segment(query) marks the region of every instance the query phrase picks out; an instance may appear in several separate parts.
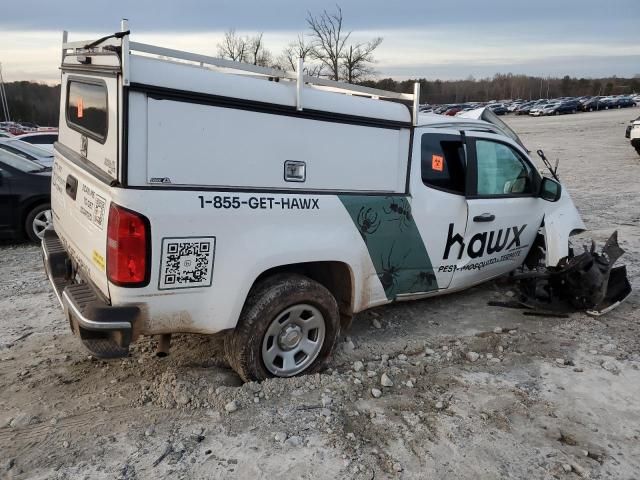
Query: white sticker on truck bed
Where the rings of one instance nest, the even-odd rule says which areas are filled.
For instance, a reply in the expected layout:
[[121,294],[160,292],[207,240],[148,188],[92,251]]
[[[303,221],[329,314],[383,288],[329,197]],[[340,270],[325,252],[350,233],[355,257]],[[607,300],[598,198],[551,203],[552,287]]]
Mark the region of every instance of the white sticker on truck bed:
[[159,290],[204,287],[211,286],[216,242],[216,237],[178,237],[174,238],[163,238],[162,242],[161,263],[159,285]]

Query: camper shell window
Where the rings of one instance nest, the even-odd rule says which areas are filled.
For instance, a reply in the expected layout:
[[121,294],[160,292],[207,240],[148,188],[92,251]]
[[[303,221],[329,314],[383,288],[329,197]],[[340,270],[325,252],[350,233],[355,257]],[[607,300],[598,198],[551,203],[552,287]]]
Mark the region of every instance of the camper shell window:
[[107,88],[105,82],[84,80],[70,80],[67,85],[67,105],[66,112],[67,125],[71,128],[103,144],[107,138],[108,124],[108,113]]

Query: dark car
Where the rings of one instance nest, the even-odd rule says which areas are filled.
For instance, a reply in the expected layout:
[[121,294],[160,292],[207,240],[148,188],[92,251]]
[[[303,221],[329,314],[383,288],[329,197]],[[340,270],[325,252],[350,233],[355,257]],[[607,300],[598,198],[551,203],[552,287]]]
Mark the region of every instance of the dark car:
[[564,100],[566,101],[562,101],[556,110],[557,113],[560,114],[572,113],[576,113],[578,109],[579,103],[577,100]]
[[585,111],[593,111],[604,110],[610,107],[609,106],[608,102],[601,97],[594,97],[584,102],[579,105],[580,110]]
[[615,102],[613,102],[610,108],[624,108],[637,106],[635,102],[632,98],[628,97],[621,97],[616,99],[615,98]]
[[536,102],[528,102],[521,105],[514,110],[515,115],[528,115],[532,107],[536,105]]
[[46,230],[51,228],[50,194],[51,186],[51,169],[37,163],[4,151],[0,151],[0,236],[12,238],[22,238],[26,237],[35,242],[40,241]]
[[504,105],[500,103],[495,103],[497,104],[492,104],[488,106],[496,115],[504,115],[508,113],[508,109]]

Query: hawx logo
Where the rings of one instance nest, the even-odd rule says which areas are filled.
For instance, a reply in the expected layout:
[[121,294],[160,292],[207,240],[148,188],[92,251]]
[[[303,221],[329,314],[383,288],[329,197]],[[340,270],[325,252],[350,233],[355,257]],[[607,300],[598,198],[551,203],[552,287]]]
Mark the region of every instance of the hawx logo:
[[448,232],[448,236],[443,259],[448,259],[451,249],[455,244],[459,244],[459,250],[457,258],[461,259],[465,251],[465,246],[469,258],[476,258],[484,256],[485,252],[489,255],[521,246],[520,237],[527,225],[509,227],[505,229],[500,229],[496,231],[483,232],[475,234],[469,241],[468,245],[465,245],[463,236],[457,233],[454,236],[454,224],[450,223]]

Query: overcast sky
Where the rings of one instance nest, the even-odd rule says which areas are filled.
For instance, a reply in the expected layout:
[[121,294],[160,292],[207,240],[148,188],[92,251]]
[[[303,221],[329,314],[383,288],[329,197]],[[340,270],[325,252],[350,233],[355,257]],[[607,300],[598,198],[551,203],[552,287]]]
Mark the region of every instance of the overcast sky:
[[[450,79],[491,76],[498,72],[559,76],[566,75],[592,77],[613,75],[632,76],[640,73],[640,0],[406,0],[402,2],[387,0],[342,0],[341,4],[347,29],[354,31],[353,38],[361,41],[380,35],[385,39],[376,54],[378,77],[392,76],[399,79],[420,77]],[[288,42],[306,29],[305,18],[308,10],[315,13],[335,8],[335,1],[309,0],[105,0],[3,0],[0,10],[0,57],[5,81],[22,79],[57,82],[61,30],[69,30],[71,41],[93,38],[118,30],[121,17],[129,18],[133,40],[213,55],[224,31],[234,27],[241,34],[263,32],[268,47],[276,56]]]

